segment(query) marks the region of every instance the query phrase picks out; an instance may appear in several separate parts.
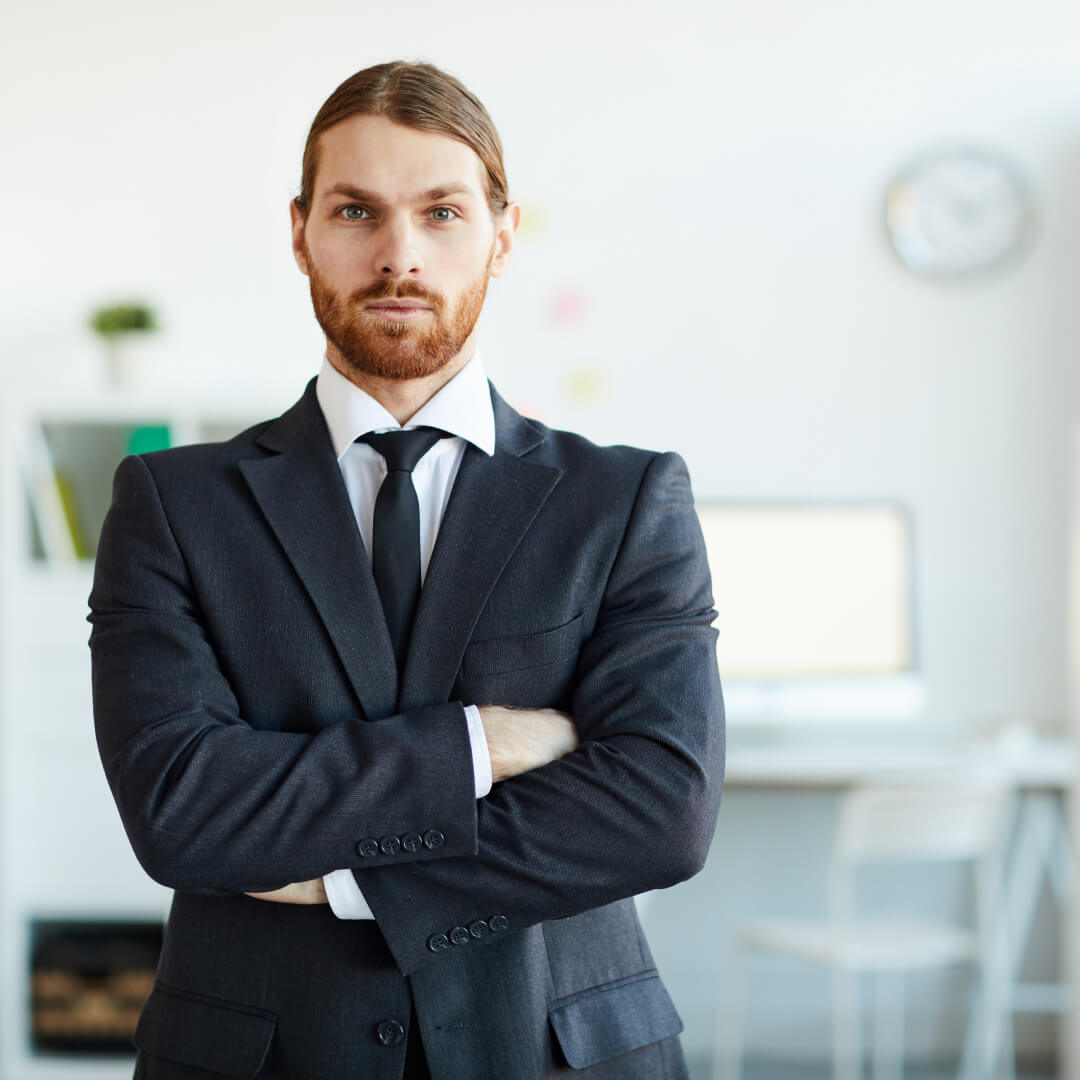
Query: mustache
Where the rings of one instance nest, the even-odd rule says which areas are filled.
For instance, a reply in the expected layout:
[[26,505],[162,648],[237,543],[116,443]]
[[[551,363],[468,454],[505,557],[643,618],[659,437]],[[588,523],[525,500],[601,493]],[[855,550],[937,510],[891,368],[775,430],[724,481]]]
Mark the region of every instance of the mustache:
[[382,299],[416,299],[423,300],[436,312],[442,311],[443,299],[441,295],[416,282],[408,281],[399,282],[387,279],[369,286],[354,290],[349,297],[350,304],[355,305]]

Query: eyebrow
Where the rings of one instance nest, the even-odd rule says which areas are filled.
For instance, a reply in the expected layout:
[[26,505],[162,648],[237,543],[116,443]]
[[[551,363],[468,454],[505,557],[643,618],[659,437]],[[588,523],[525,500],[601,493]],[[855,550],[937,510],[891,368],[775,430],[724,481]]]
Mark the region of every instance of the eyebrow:
[[[475,195],[474,190],[462,181],[449,181],[435,186],[417,194],[413,201],[419,203],[435,201],[454,195],[464,195],[471,198]],[[344,196],[365,203],[378,206],[386,206],[386,201],[376,193],[344,182],[339,182],[324,192],[323,197]]]

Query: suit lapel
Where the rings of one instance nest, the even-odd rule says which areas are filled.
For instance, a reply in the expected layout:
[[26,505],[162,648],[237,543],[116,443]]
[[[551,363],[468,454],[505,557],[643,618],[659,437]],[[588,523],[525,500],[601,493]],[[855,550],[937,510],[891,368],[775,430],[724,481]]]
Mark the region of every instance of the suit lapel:
[[491,458],[471,445],[466,449],[439,532],[421,595],[405,665],[398,708],[405,710],[448,699],[473,628],[500,574],[561,475],[560,469],[526,460],[524,455],[544,439],[543,429],[518,415],[491,389],[496,423],[496,450]]
[[313,379],[300,401],[256,438],[259,445],[276,453],[267,457],[242,461],[239,466],[252,493],[318,611],[368,719],[378,719],[393,713],[397,694],[397,673],[391,642],[370,567],[315,394]]

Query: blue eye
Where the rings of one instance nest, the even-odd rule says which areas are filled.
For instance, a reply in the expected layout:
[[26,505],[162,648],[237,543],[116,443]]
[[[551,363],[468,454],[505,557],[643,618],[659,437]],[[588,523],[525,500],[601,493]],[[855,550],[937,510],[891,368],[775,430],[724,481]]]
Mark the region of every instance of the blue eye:
[[367,212],[365,208],[357,205],[351,205],[344,208],[342,212],[344,216],[347,220],[363,220],[362,215],[366,216]]
[[449,207],[438,207],[431,211],[435,221],[448,222],[458,215]]

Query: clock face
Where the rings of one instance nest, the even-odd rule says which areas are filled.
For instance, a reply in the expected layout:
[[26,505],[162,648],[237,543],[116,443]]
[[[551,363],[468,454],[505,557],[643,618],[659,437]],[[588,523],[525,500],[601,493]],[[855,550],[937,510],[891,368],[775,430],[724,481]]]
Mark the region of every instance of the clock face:
[[1016,168],[1000,157],[979,149],[946,149],[919,159],[894,182],[887,195],[886,220],[895,251],[912,271],[939,276],[964,276],[998,266],[1019,250],[1030,236],[1034,220],[1034,207],[1027,185]]

